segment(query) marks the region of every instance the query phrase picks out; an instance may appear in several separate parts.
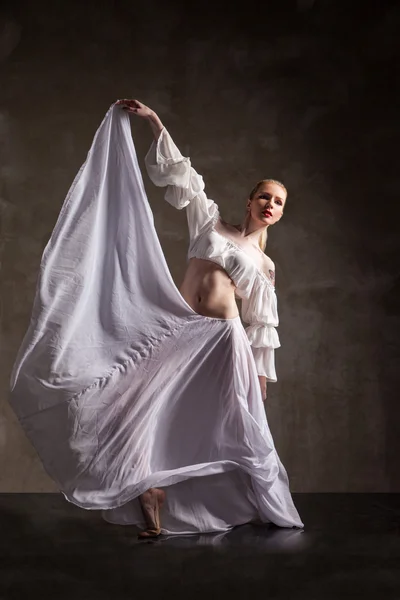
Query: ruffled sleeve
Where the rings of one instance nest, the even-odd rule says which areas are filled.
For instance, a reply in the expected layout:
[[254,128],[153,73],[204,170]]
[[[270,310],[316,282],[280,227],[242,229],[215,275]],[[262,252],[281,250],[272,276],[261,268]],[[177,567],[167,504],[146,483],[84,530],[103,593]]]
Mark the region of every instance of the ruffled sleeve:
[[167,130],[163,128],[158,140],[153,142],[145,158],[145,164],[148,175],[155,185],[161,187],[167,187],[164,199],[177,209],[186,208],[187,214],[189,233],[191,240],[198,236],[202,230],[217,219],[219,214],[217,204],[206,196],[204,189],[205,185],[202,177],[193,168],[189,157],[183,157]]
[[273,285],[267,281],[267,278],[259,278],[256,282],[249,297],[242,300],[242,320],[249,325],[245,329],[245,330],[252,348],[258,374],[266,377],[268,381],[277,382],[275,366],[275,349],[281,346],[276,328],[279,323],[277,308],[277,301],[275,291]]

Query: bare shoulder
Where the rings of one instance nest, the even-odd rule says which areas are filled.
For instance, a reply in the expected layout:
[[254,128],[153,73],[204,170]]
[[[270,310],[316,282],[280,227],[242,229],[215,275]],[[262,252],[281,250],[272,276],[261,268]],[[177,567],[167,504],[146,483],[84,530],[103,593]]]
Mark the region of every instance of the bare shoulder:
[[264,253],[264,260],[267,265],[275,270],[275,264],[273,260],[269,256]]
[[268,278],[274,283],[275,283],[275,264],[271,258],[267,255],[264,252],[263,265],[263,269]]

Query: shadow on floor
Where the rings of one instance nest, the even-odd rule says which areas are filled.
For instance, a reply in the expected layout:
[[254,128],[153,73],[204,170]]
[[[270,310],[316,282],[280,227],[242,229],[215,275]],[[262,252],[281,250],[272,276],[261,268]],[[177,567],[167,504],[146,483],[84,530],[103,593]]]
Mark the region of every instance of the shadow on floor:
[[262,594],[267,598],[319,600],[345,598],[373,598],[398,599],[400,595],[398,568],[400,553],[400,495],[380,495],[308,494],[295,496],[295,501],[306,524],[305,531],[282,529],[272,526],[243,525],[226,533],[185,536],[162,536],[154,540],[142,542],[137,540],[134,528],[106,524],[97,511],[84,511],[66,502],[60,494],[1,494],[0,499],[0,598],[10,600],[29,597],[116,600],[144,595],[148,598],[230,598],[247,598],[254,594]]

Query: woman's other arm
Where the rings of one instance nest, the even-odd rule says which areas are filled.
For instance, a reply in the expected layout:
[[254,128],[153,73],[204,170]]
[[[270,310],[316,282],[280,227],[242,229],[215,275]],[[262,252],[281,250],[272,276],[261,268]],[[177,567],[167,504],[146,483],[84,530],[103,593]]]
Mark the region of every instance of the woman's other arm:
[[262,397],[263,401],[265,402],[267,398],[267,378],[264,376],[259,375],[258,377],[260,385]]

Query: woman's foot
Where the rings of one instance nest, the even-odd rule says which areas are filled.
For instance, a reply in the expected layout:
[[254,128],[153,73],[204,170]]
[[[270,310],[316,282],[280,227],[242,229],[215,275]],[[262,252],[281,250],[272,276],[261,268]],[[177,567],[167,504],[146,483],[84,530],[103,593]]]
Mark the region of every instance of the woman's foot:
[[156,488],[151,488],[138,497],[139,499],[146,524],[146,529],[139,533],[138,536],[141,539],[157,537],[161,533],[160,520],[160,511],[165,499],[165,493],[163,490]]

